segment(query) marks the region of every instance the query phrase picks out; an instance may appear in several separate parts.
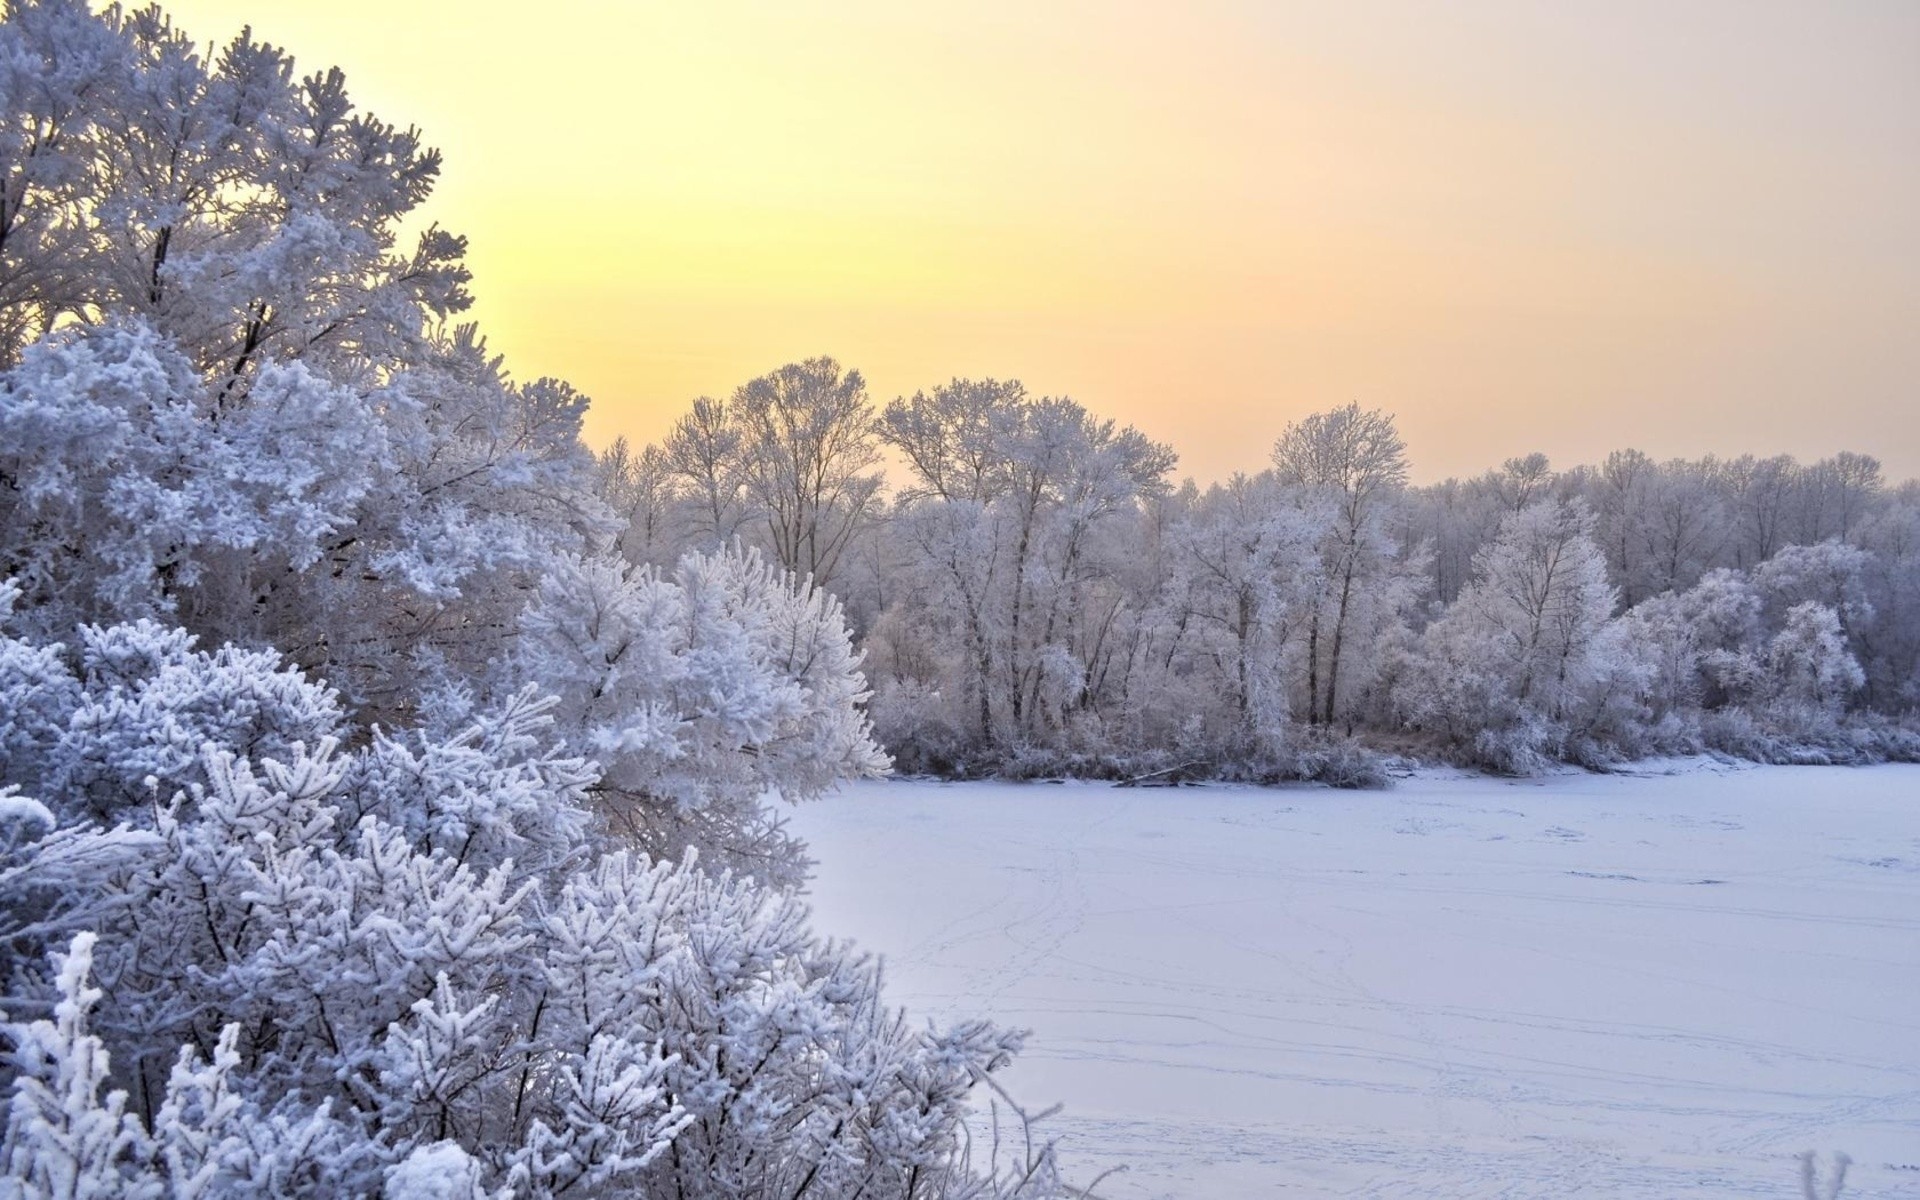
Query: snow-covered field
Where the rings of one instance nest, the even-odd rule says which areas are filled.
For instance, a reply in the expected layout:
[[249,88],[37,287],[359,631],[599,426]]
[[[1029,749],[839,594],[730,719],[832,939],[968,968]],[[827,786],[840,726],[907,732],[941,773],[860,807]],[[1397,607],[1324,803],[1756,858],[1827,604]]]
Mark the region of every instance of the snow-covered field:
[[1421,775],[1378,793],[1230,788],[1135,790],[1098,785],[874,783],[799,810],[793,820],[819,860],[813,892],[820,926],[886,956],[892,1000],[923,1016],[988,1015],[1034,1033],[1007,1082],[1024,1101],[1067,1105],[1048,1125],[1076,1179],[1125,1161],[1131,1169],[1100,1184],[1100,1196],[1658,1197],[1798,1196],[1798,1152],[1844,1150],[1856,1160],[1845,1197],[1920,1196],[1920,767],[1722,769],[1681,763],[1673,775],[1563,776],[1525,782]]

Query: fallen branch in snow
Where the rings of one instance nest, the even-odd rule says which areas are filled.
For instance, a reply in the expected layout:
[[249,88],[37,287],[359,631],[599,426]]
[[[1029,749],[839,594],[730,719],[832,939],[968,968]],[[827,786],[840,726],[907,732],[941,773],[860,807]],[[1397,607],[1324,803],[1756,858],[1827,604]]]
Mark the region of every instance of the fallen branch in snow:
[[1172,787],[1191,782],[1197,773],[1205,769],[1205,763],[1194,760],[1156,771],[1118,781],[1114,787]]

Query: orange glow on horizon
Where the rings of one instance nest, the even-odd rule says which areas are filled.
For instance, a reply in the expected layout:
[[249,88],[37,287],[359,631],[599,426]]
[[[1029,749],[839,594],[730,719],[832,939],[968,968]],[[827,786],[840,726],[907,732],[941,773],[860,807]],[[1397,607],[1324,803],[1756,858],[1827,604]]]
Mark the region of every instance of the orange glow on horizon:
[[518,376],[565,376],[594,398],[589,440],[655,440],[689,403],[793,359],[827,353],[865,372],[877,401],[958,375],[1013,376],[1171,441],[1197,479],[1256,469],[1287,420],[1351,400],[1397,412],[1419,480],[1476,472],[1536,449],[1564,467],[1630,444],[1656,455],[1876,453],[1896,480],[1920,474],[1920,6],[1889,0],[1829,6],[1707,0],[1679,7],[1647,3],[1297,4],[1217,0],[1177,9],[1141,3],[639,3],[569,0],[516,9],[439,1],[263,6],[244,0],[180,0],[164,6],[199,40],[224,40],[246,23],[311,69],[340,64],[363,107],[424,132],[447,156],[431,218],[470,237],[480,322]]

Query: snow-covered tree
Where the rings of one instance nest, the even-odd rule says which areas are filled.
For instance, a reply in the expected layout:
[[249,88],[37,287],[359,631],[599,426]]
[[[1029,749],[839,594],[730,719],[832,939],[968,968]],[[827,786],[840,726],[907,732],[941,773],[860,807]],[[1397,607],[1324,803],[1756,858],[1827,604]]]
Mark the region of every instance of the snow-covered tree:
[[1623,618],[1629,642],[1637,648],[1650,669],[1648,700],[1656,717],[1673,716],[1683,720],[1694,711],[1724,704],[1745,668],[1745,654],[1760,636],[1762,601],[1743,572],[1722,567],[1708,573],[1686,592],[1660,594],[1637,605]]
[[1587,690],[1607,678],[1614,644],[1608,633],[1615,594],[1607,580],[1605,558],[1590,536],[1594,517],[1581,503],[1548,499],[1518,510],[1503,521],[1497,538],[1476,557],[1474,580],[1447,613],[1426,631],[1399,699],[1414,726],[1438,732],[1498,769],[1528,772],[1565,750],[1571,730],[1570,721]]
[[[909,587],[875,629],[884,640],[879,658],[890,668],[932,670],[936,678],[881,679],[881,721],[893,720],[888,705],[912,704],[924,729],[928,697],[935,689],[944,696],[944,725],[964,730],[988,759],[1030,749],[1053,752],[1100,742],[1101,710],[1125,674],[1127,637],[1115,635],[1140,611],[1120,579],[1127,556],[1122,540],[1145,500],[1164,494],[1172,453],[1135,430],[1098,419],[1070,399],[1029,397],[1017,383],[957,380],[930,393],[894,400],[883,415],[884,434],[915,469],[914,483],[890,523],[904,552]],[[913,647],[931,640],[939,652],[930,656]]]
[[1859,531],[1859,542],[1870,553],[1860,576],[1866,603],[1875,616],[1870,626],[1858,632],[1862,664],[1868,673],[1868,702],[1883,713],[1920,710],[1920,489],[1909,483],[1884,508],[1865,521]]
[[1400,591],[1397,577],[1422,575],[1424,570],[1410,567],[1390,538],[1386,512],[1406,485],[1406,452],[1390,414],[1349,405],[1290,423],[1274,447],[1273,460],[1280,483],[1298,489],[1307,502],[1328,504],[1332,515],[1320,545],[1322,586],[1309,618],[1305,689],[1307,721],[1330,726],[1343,714],[1342,697],[1362,692],[1370,678],[1357,649],[1378,641],[1399,614],[1394,600],[1374,603]]
[[1306,650],[1305,637],[1323,589],[1318,546],[1329,512],[1295,505],[1269,473],[1250,478],[1238,476],[1198,497],[1177,539],[1183,562],[1181,624],[1191,626],[1192,653],[1207,661],[1199,691],[1210,695],[1203,712],[1222,700],[1231,716],[1228,737],[1238,743],[1238,754],[1251,758],[1274,755],[1285,744],[1294,723],[1292,687]]
[[417,682],[477,670],[497,654],[513,613],[550,553],[583,550],[612,525],[592,496],[578,430],[584,400],[560,383],[511,384],[472,329],[447,324],[467,303],[461,241],[433,228],[404,249],[400,231],[430,194],[440,160],[416,135],[355,111],[338,71],[299,77],[285,53],[243,35],[211,57],[156,10],[90,12],[75,0],[22,0],[2,25],[7,136],[18,149],[0,206],[0,328],[14,331],[0,364],[0,574],[18,579],[29,618],[55,633],[76,623],[163,616],[209,638],[268,642],[330,675],[356,703],[400,712],[419,699]]
[[[688,499],[665,450],[652,444],[636,452],[622,436],[597,457],[594,484],[595,492],[620,525],[615,547],[624,560],[640,565],[671,566],[691,545],[687,520],[683,519]],[[726,544],[726,540],[708,533],[717,546]]]
[[767,552],[781,568],[826,587],[834,582],[848,548],[874,515],[881,484],[876,419],[861,374],[824,357],[788,364],[740,386],[726,403],[702,396],[676,424],[659,453],[659,464],[676,485],[694,546],[711,551],[742,537]]
[[1864,684],[1864,673],[1848,649],[1837,611],[1826,605],[1808,600],[1788,610],[1782,627],[1768,643],[1766,650],[1767,701],[1774,705],[1835,715],[1850,695]]

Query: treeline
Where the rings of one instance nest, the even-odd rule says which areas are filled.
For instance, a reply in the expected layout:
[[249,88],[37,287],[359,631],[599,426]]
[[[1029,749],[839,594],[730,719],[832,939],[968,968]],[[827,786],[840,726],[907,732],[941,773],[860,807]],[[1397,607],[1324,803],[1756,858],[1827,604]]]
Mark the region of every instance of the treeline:
[[1467,480],[1411,487],[1405,448],[1389,414],[1350,406],[1309,416],[1276,432],[1269,469],[1204,488],[1173,482],[1174,452],[1065,398],[1031,396],[1017,382],[963,379],[876,406],[858,373],[817,358],[748,382],[726,400],[699,399],[659,446],[616,445],[600,459],[600,493],[627,523],[618,544],[632,561],[667,564],[690,550],[744,541],[828,587],[844,601],[864,648],[875,730],[902,769],[958,775],[1186,771],[1238,778],[1377,779],[1379,750],[1442,757],[1511,772],[1706,750],[1771,761],[1867,761],[1920,754],[1920,487],[1888,486],[1875,459],[1852,453],[1804,465],[1788,457],[1656,461],[1632,449],[1561,472],[1536,453]]

